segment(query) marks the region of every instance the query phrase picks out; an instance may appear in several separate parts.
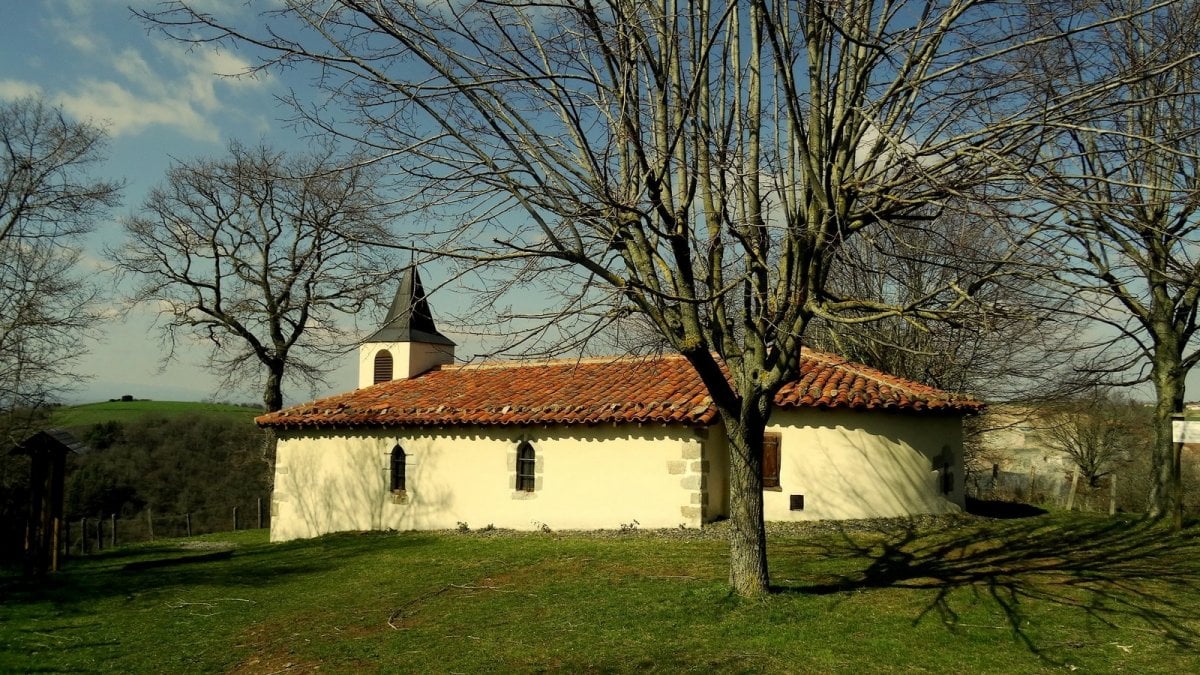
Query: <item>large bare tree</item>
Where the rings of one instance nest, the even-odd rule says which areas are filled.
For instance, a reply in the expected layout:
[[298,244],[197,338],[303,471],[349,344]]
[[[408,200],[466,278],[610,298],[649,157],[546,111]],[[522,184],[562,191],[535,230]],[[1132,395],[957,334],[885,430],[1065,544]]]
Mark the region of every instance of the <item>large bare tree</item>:
[[85,282],[78,269],[80,240],[118,199],[119,182],[97,178],[92,174],[103,158],[105,134],[100,127],[67,118],[62,111],[36,98],[0,102],[0,413],[6,414],[16,409],[35,410],[50,402],[81,378],[71,369],[75,359],[85,352],[84,343],[99,321],[94,288]]
[[1058,280],[1088,315],[1104,326],[1098,332],[1101,349],[1090,365],[1121,385],[1150,380],[1155,391],[1153,470],[1149,500],[1150,516],[1181,518],[1182,495],[1179,449],[1171,440],[1171,417],[1183,410],[1186,377],[1200,359],[1197,316],[1200,305],[1200,72],[1200,6],[1195,3],[1153,3],[1140,0],[1103,0],[1098,7],[1122,19],[1096,31],[1089,42],[1045,50],[1033,64],[1045,72],[1057,73],[1056,86],[1068,90],[1099,82],[1120,83],[1108,88],[1074,119],[1049,125],[1053,133],[1033,176],[1046,205],[1044,246],[1057,254]]
[[388,242],[388,209],[377,189],[378,175],[371,167],[351,162],[350,168],[341,169],[332,152],[292,157],[264,146],[249,147],[231,143],[227,157],[174,163],[163,184],[150,192],[139,214],[125,220],[126,241],[109,255],[118,269],[136,278],[132,301],[151,304],[160,312],[162,330],[172,349],[180,335],[210,344],[210,365],[230,382],[261,375],[263,383],[263,403],[270,412],[282,408],[285,379],[311,385],[328,372],[329,355],[345,352],[348,341],[345,319],[381,299],[380,290],[401,271],[386,251],[354,241]]
[[[881,224],[915,224],[990,183],[997,197],[1009,196],[1041,123],[1068,117],[1093,94],[1065,91],[1051,102],[1031,79],[1020,56],[1062,36],[1044,36],[1048,18],[1029,15],[1027,2],[819,0],[711,2],[620,0],[551,3],[512,1],[448,3],[291,0],[240,25],[182,1],[145,17],[174,39],[195,42],[228,41],[259,54],[262,68],[314,65],[327,100],[294,100],[297,111],[318,127],[363,143],[392,158],[392,170],[423,183],[418,200],[439,208],[426,239],[430,252],[511,272],[517,284],[561,277],[564,299],[545,315],[560,322],[580,313],[605,321],[636,312],[695,367],[719,409],[731,454],[730,579],[737,593],[755,596],[768,588],[761,485],[762,435],[776,390],[797,375],[801,338],[815,316],[861,322],[889,316],[933,318],[957,311],[979,278],[934,294],[938,310],[828,292],[829,260],[844,242]],[[1082,18],[1070,32],[1081,35],[1114,18]]]

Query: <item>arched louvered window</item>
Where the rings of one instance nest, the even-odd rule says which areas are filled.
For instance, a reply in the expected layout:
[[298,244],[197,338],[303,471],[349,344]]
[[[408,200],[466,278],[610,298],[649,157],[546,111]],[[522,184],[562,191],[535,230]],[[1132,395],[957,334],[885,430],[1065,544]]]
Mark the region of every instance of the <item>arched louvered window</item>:
[[531,444],[526,441],[521,443],[518,447],[516,473],[516,490],[528,492],[533,492],[535,488],[535,474],[536,462],[535,451]]
[[406,463],[406,454],[400,446],[396,445],[391,452],[390,463],[390,489],[394,492],[402,492],[406,490],[406,477],[405,473]]
[[374,356],[374,367],[373,384],[378,384],[382,382],[387,382],[393,380],[393,358],[388,350],[381,350]]

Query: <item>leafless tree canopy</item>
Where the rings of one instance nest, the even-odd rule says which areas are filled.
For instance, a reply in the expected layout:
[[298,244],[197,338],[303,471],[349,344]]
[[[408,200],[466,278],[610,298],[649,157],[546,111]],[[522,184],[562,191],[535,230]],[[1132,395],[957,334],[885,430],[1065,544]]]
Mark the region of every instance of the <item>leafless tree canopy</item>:
[[74,358],[84,353],[83,342],[99,318],[94,304],[95,292],[78,274],[79,237],[118,200],[119,183],[95,178],[92,173],[103,157],[104,132],[96,126],[67,119],[61,111],[35,98],[0,103],[0,412],[41,407],[80,379],[70,368]]
[[[955,392],[983,397],[992,402],[1045,400],[1072,393],[1081,384],[1070,368],[1078,343],[1074,336],[1080,320],[1063,312],[1068,301],[1047,302],[1038,263],[1047,264],[1047,257],[1023,240],[1026,235],[1019,224],[990,211],[976,216],[966,208],[944,212],[940,217],[914,227],[881,227],[843,244],[834,259],[828,284],[840,295],[885,299],[899,306],[928,304],[939,292],[947,303],[955,292],[968,291],[971,299],[945,321],[919,321],[900,315],[861,325],[825,320],[816,322],[808,333],[808,343],[880,369]],[[993,275],[997,262],[1014,250],[1022,250],[1021,258],[1008,265],[1005,275]],[[987,282],[963,289],[957,285],[977,278]]]
[[731,578],[739,593],[761,593],[767,582],[761,507],[761,437],[774,392],[797,373],[801,337],[814,317],[861,323],[886,317],[945,318],[963,309],[971,293],[1013,254],[1003,251],[990,266],[927,294],[932,306],[841,294],[828,283],[831,261],[845,241],[882,225],[913,226],[940,215],[954,200],[984,196],[993,201],[1017,198],[1047,121],[1066,120],[1117,82],[1049,93],[1027,61],[1068,34],[1078,38],[1121,18],[1079,9],[1075,3],[980,2],[976,0],[671,2],[384,2],[294,0],[239,26],[183,2],[145,17],[176,40],[233,42],[260,54],[263,68],[313,65],[328,101],[295,100],[295,108],[308,122],[371,147],[422,188],[419,199],[444,216],[427,234],[431,252],[480,265],[519,285],[565,269],[564,301],[543,318],[551,321],[581,310],[609,320],[637,312],[698,370],[721,413],[731,451]]
[[1070,89],[1099,81],[1119,82],[1074,119],[1048,125],[1046,149],[1033,172],[1036,197],[1044,203],[1042,245],[1056,256],[1056,280],[1088,315],[1105,326],[1091,368],[1111,374],[1115,382],[1151,381],[1156,391],[1154,471],[1150,501],[1151,515],[1177,514],[1182,498],[1176,450],[1171,442],[1170,416],[1183,410],[1185,376],[1200,360],[1197,317],[1200,301],[1200,156],[1197,151],[1200,128],[1200,7],[1195,3],[1152,4],[1127,0],[1107,0],[1098,5],[1114,14],[1150,7],[1150,11],[1105,27],[1086,43],[1047,49],[1031,67],[1059,74],[1057,81]]
[[1054,409],[1046,411],[1038,421],[1038,435],[1047,446],[1068,456],[1092,488],[1099,487],[1101,479],[1117,470],[1121,465],[1144,453],[1150,444],[1147,435],[1150,411],[1146,406],[1121,398],[1101,388],[1084,395],[1065,401]]
[[389,255],[358,241],[388,242],[388,208],[376,189],[377,175],[368,166],[356,165],[341,171],[331,154],[290,157],[266,147],[247,148],[233,143],[226,158],[176,163],[162,185],[151,192],[139,214],[125,221],[126,243],[110,254],[118,268],[136,279],[133,301],[152,304],[159,310],[163,332],[172,347],[177,339],[201,340],[211,345],[210,363],[230,381],[258,375],[264,380],[264,402],[270,411],[281,408],[284,377],[307,385],[319,381],[328,368],[328,356],[346,350],[344,316],[371,306],[400,271]]

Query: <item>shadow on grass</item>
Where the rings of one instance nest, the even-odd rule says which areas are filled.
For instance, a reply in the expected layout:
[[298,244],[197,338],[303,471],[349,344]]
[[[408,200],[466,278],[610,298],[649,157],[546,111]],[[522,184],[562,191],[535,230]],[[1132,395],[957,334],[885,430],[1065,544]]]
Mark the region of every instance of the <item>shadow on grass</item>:
[[1200,641],[1195,625],[1200,598],[1200,526],[1193,522],[1177,535],[1155,522],[1073,517],[1044,517],[1021,520],[996,521],[980,526],[936,532],[890,526],[876,531],[840,531],[840,535],[808,546],[807,551],[839,558],[855,556],[870,562],[858,572],[829,579],[823,583],[777,587],[780,593],[833,594],[887,588],[934,590],[932,598],[912,621],[913,626],[934,615],[952,631],[961,622],[956,606],[988,599],[1001,610],[1007,630],[1033,653],[1050,662],[1059,663],[1053,654],[1064,645],[1038,645],[1035,635],[1047,604],[1068,608],[1108,627],[1128,627],[1155,632],[1181,648],[1194,649]]
[[966,502],[967,512],[974,515],[996,519],[1013,519],[1028,518],[1047,514],[1048,511],[1032,505],[1016,502],[993,500],[985,500],[967,497]]
[[39,578],[12,576],[0,579],[0,600],[7,604],[52,602],[63,611],[87,607],[90,602],[109,597],[132,596],[167,588],[203,585],[228,589],[259,588],[279,583],[297,575],[313,574],[337,568],[345,559],[357,557],[368,551],[405,549],[423,546],[436,540],[432,537],[408,536],[400,537],[381,532],[356,537],[340,536],[278,544],[253,544],[206,552],[187,547],[183,540],[120,548],[72,560],[63,572]]

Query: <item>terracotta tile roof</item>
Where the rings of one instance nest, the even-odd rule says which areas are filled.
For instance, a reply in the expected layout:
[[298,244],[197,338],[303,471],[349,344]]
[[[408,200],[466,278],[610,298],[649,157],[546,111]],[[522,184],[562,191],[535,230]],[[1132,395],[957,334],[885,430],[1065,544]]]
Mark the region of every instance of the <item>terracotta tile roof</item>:
[[900,411],[972,413],[982,411],[984,403],[966,396],[954,395],[936,388],[903,378],[851,361],[839,356],[805,348],[802,353],[800,378],[784,385],[775,397],[775,405],[783,409],[809,407],[860,410],[893,410]]
[[[655,423],[705,426],[717,419],[716,411],[701,380],[683,356],[582,359],[536,363],[514,362],[465,366],[444,366],[407,380],[392,381],[303,404],[258,417],[255,422],[264,427],[326,427],[550,425],[617,423]],[[781,408],[824,408],[966,413],[980,410],[982,403],[861,366],[827,353],[804,349],[799,380],[785,385],[775,399]]]

